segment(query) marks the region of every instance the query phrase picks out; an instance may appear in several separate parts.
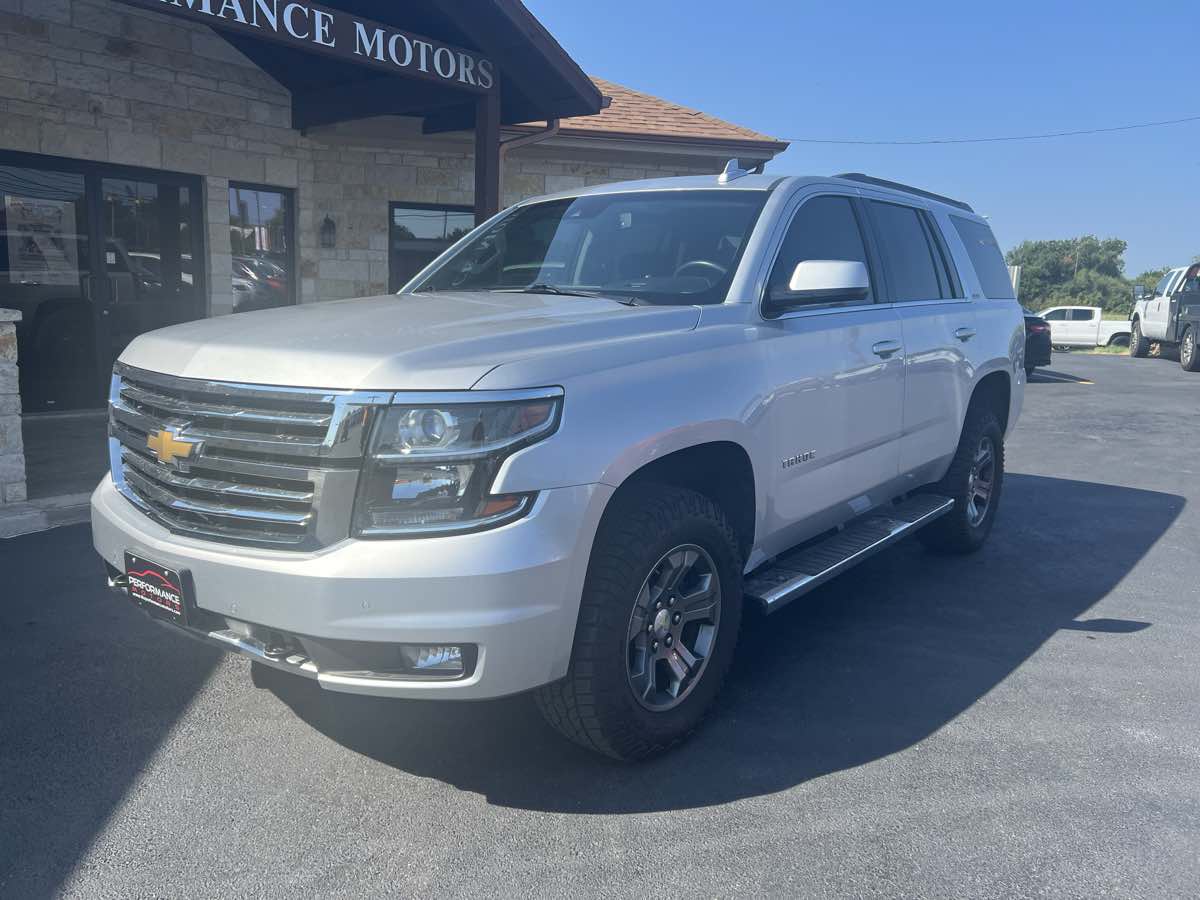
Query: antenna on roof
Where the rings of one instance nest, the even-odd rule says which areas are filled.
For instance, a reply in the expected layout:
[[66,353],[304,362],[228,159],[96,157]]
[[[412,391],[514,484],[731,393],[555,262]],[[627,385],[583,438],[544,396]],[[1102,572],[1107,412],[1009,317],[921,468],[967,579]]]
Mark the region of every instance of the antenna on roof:
[[748,175],[751,173],[741,167],[741,163],[739,159],[731,159],[727,163],[722,173],[718,178],[718,184],[727,184],[737,179]]

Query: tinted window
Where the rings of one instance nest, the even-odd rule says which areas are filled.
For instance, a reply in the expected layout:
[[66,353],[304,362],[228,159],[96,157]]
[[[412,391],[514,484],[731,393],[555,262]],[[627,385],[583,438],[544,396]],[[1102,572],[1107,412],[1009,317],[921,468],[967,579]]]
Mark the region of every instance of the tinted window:
[[[858,261],[868,265],[865,247],[851,201],[846,197],[822,196],[807,201],[797,212],[786,236],[768,283],[768,297],[779,291],[785,290],[798,263],[807,260],[829,260]],[[865,302],[872,302],[872,293]]]
[[921,211],[921,217],[926,227],[927,235],[931,240],[936,267],[943,298],[960,298],[964,296],[959,278],[939,226],[933,216],[926,211]]
[[1078,308],[1070,311],[1070,320],[1075,321],[1092,321],[1095,315],[1095,311],[1091,309],[1086,309]]
[[1016,298],[1010,275],[1003,256],[991,230],[986,224],[952,215],[951,218],[966,248],[980,282],[985,297],[992,299],[1003,299]]
[[1169,272],[1163,276],[1157,284],[1154,290],[1154,294],[1157,296],[1161,296],[1165,295],[1167,287],[1173,276],[1173,272]]
[[1064,321],[1067,317],[1067,310],[1063,309],[1057,309],[1042,314],[1043,318],[1048,321]]
[[933,251],[925,234],[918,211],[909,207],[875,201],[870,201],[892,298],[897,301],[938,299],[942,297],[942,288],[935,268]]

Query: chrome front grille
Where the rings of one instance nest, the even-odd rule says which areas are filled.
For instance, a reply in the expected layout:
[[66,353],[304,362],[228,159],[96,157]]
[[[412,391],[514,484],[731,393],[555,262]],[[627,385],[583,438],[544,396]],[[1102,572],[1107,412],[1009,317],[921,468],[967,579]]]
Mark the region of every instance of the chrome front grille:
[[[110,394],[110,451],[112,474],[119,491],[147,515],[175,533],[207,540],[299,550],[320,548],[347,536],[356,486],[373,410],[389,401],[389,394],[274,387],[179,378],[117,365]],[[160,444],[165,432],[172,444],[188,452],[164,462]]]

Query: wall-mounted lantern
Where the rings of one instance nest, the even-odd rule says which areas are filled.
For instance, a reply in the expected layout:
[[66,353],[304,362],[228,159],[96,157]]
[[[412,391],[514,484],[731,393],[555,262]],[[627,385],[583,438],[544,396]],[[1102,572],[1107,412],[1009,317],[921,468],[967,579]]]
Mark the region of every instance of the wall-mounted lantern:
[[327,215],[321,225],[319,233],[320,239],[320,246],[324,249],[332,249],[336,248],[337,238],[337,226],[333,219]]

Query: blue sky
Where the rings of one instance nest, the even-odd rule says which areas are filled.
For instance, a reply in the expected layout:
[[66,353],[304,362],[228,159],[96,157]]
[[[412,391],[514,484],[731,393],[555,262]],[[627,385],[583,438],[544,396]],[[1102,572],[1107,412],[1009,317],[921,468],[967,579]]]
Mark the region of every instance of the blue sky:
[[[783,138],[912,139],[991,136],[1095,128],[1200,115],[1200,56],[1196,50],[1194,6],[1183,3],[1115,2],[891,3],[836,4],[785,0],[606,0],[602,3],[525,0],[529,7],[588,72]],[[796,144],[767,171],[801,174],[863,171],[965,199],[990,219],[1005,249],[1024,239],[1067,237],[1090,233],[1127,239],[1126,274],[1189,261],[1200,252],[1200,122],[1130,132],[1019,143],[905,147],[864,147]]]

